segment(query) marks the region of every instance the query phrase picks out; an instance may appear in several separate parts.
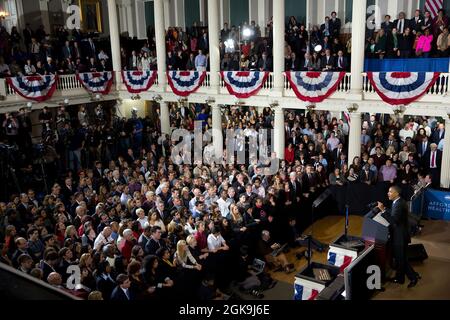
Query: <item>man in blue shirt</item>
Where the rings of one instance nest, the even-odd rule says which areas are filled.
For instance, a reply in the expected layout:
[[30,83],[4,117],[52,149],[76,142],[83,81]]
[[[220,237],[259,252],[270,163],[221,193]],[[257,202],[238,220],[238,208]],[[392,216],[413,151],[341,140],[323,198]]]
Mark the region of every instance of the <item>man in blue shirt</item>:
[[199,50],[199,54],[196,56],[195,61],[195,67],[197,71],[206,71],[207,61],[207,59],[205,55],[204,56],[202,50]]

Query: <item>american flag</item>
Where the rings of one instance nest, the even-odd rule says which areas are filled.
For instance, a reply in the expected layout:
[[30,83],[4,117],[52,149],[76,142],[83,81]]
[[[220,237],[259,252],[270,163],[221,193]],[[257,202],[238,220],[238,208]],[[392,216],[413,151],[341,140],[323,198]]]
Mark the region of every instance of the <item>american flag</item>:
[[432,18],[436,17],[438,15],[438,11],[443,8],[443,1],[445,0],[426,0],[425,5],[425,10],[428,10],[430,13]]

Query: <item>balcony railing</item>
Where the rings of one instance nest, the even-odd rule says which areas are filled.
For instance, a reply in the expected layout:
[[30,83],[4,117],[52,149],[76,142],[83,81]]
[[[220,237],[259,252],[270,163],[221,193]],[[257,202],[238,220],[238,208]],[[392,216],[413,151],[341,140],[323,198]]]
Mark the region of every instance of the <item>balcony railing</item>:
[[[67,96],[86,96],[86,92],[74,73],[70,75],[62,75],[58,77],[55,95],[56,97]],[[427,92],[423,99],[429,99],[432,101],[437,101],[436,99],[446,95],[449,90],[449,73],[441,73],[437,81]],[[0,79],[0,95],[6,96],[6,103],[9,102],[25,101],[25,99],[18,95],[7,83],[5,79]],[[338,86],[336,93],[329,98],[332,99],[344,99],[346,94],[351,90],[351,73],[346,73]],[[368,100],[378,99],[376,93],[369,80],[367,74],[363,73],[363,92]],[[270,73],[268,79],[264,84],[262,90],[257,94],[260,96],[267,96],[274,87],[274,78],[273,73]],[[198,93],[208,93],[211,87],[210,77],[210,73],[208,72],[204,81],[198,91]],[[284,78],[284,82],[285,96],[291,97],[295,96],[288,79]],[[222,78],[220,78],[221,94],[227,94],[226,87]],[[157,88],[159,82],[158,76],[155,81],[154,88]],[[119,90],[126,90],[125,86],[121,85]],[[165,91],[171,92],[169,86]],[[115,86],[111,89],[115,91]]]

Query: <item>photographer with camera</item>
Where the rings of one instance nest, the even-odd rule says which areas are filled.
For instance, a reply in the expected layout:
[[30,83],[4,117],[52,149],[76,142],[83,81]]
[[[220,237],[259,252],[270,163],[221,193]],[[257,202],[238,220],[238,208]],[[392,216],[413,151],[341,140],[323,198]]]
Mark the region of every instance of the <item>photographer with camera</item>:
[[4,128],[6,136],[10,145],[13,145],[17,143],[18,136],[19,130],[19,123],[16,117],[11,113],[6,113],[5,115],[5,119],[3,122],[2,127]]

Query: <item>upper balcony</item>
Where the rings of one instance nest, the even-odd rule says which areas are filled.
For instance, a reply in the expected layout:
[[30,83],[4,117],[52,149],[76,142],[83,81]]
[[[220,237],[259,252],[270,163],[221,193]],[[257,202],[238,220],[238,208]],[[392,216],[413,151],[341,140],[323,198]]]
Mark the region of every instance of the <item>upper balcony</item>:
[[[71,104],[86,103],[96,101],[94,96],[86,91],[75,75],[71,74],[58,76],[56,91],[50,100],[40,104],[36,103],[38,108],[45,105],[50,107],[57,106],[65,99],[69,99]],[[309,104],[298,99],[291,87],[289,81],[285,78],[283,96],[276,96],[273,91],[274,85],[273,73],[270,73],[268,78],[263,87],[252,99],[250,103],[248,99],[242,101],[249,105],[256,106],[268,106],[270,102],[276,100],[282,107],[291,108],[304,108]],[[421,108],[437,106],[444,106],[449,103],[447,96],[449,88],[449,73],[441,73],[438,80],[427,92],[424,96],[412,105]],[[208,72],[204,81],[199,89],[188,97],[188,102],[199,103],[204,103],[208,97],[214,97],[218,104],[235,104],[240,100],[230,95],[222,79],[220,81],[219,94],[215,94],[211,88],[210,73]],[[319,109],[340,110],[351,102],[348,95],[351,89],[351,74],[347,73],[339,84],[337,91],[322,103],[316,104]],[[372,86],[366,74],[362,74],[363,80],[363,91],[362,100],[358,103],[369,110],[364,112],[387,112],[393,108],[382,101]],[[9,109],[19,109],[27,100],[20,96],[10,87],[5,79],[0,79],[0,95],[3,99],[0,104],[5,113]],[[160,94],[165,101],[176,102],[180,98],[174,94],[168,85],[163,91],[157,80],[151,89],[147,92],[140,94],[141,98],[145,100],[152,100],[156,93]],[[119,86],[113,85],[111,92],[107,95],[100,97],[104,100],[111,100],[120,97],[126,99],[134,96],[127,92],[124,84],[120,82]]]

